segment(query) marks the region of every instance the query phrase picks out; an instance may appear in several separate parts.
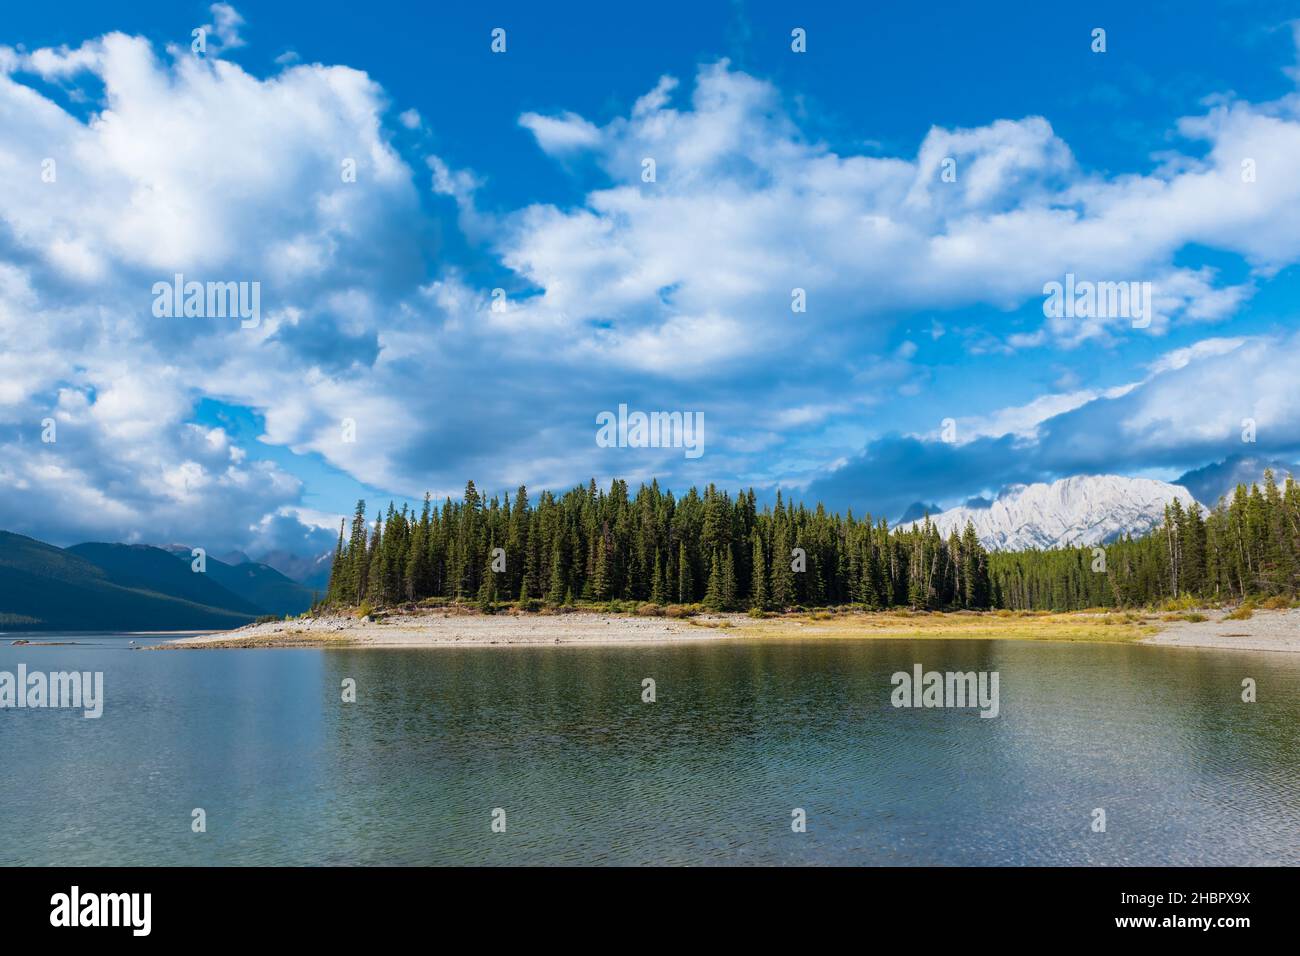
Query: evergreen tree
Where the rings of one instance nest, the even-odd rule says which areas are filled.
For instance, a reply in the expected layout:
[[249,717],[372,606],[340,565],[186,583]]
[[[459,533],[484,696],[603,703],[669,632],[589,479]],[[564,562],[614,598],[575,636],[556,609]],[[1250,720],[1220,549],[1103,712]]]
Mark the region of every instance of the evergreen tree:
[[707,582],[706,591],[702,603],[707,607],[716,611],[724,610],[725,606],[723,591],[723,570],[718,551],[714,550],[710,563],[710,570]]
[[666,586],[664,569],[659,550],[656,548],[654,552],[652,580],[650,595],[650,601],[657,605],[666,605]]
[[752,536],[750,603],[752,608],[759,610],[766,610],[768,603],[768,594],[766,564],[761,540],[756,531]]
[[777,529],[773,549],[771,572],[771,602],[774,608],[782,610],[793,605],[795,600],[794,574],[791,563],[791,549],[786,528],[783,522]]
[[694,582],[690,563],[684,541],[679,547],[678,572],[678,602],[685,604],[695,603]]

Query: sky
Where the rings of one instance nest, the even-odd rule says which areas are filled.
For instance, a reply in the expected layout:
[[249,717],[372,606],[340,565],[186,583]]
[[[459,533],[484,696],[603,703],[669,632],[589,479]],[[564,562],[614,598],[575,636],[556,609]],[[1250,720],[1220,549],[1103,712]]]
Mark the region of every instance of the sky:
[[[371,505],[460,495],[468,478],[490,493],[656,478],[672,490],[713,482],[894,519],[916,500],[948,506],[1019,483],[1101,472],[1167,479],[1243,453],[1293,462],[1300,451],[1300,328],[1300,5],[1268,2],[919,5],[729,3],[436,5],[372,1],[15,5],[0,23],[0,527],[62,545],[92,539],[204,545],[214,550],[320,552],[360,496]],[[620,409],[703,417],[698,449],[601,442],[600,415]],[[257,284],[257,319],[159,313],[159,287],[183,281]],[[1132,283],[1143,317],[1101,307],[1048,315],[1048,289],[1078,283]]]

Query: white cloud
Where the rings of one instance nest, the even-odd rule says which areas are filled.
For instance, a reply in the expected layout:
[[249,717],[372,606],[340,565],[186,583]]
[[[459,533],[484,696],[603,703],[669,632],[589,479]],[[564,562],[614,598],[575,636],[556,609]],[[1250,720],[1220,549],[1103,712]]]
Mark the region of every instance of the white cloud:
[[[719,63],[702,67],[685,104],[675,79],[663,76],[626,114],[601,126],[570,112],[519,117],[548,155],[591,158],[608,180],[569,209],[539,203],[497,216],[476,208],[484,177],[428,156],[426,181],[389,144],[387,96],[368,74],[342,66],[292,65],[262,79],[231,62],[177,51],[163,61],[145,39],[113,33],[77,47],[24,52],[0,47],[0,183],[0,300],[0,524],[67,521],[83,512],[106,537],[114,526],[153,540],[184,537],[191,524],[253,536],[269,514],[288,518],[303,506],[297,481],[222,430],[193,422],[202,398],[259,411],[267,443],[318,456],[361,482],[406,494],[455,489],[470,474],[490,482],[566,483],[590,472],[632,474],[666,468],[679,480],[728,474],[811,475],[849,450],[798,443],[884,395],[921,388],[912,341],[890,356],[894,326],[914,312],[983,304],[1005,310],[1041,301],[1043,282],[1064,276],[1152,281],[1161,313],[1151,331],[1226,318],[1300,250],[1300,99],[1257,105],[1224,100],[1178,128],[1205,147],[1143,176],[1105,177],[1084,172],[1044,117],[996,120],[976,129],[931,129],[912,156],[842,154],[805,136],[772,84]],[[1127,434],[1152,442],[1219,432],[1245,408],[1281,431],[1294,426],[1283,380],[1262,367],[1256,346],[1224,338],[1160,360],[1133,394],[1072,389],[965,423],[973,434],[1052,443],[1071,416],[1123,405]],[[680,461],[600,457],[592,440],[594,412],[618,405],[706,411],[710,456],[694,473]],[[262,281],[264,322],[254,331],[204,320],[153,320],[151,284],[179,272],[198,280]],[[418,188],[455,199],[462,231],[485,242],[511,274],[507,307],[435,256]],[[1139,334],[1124,322],[1045,323],[1008,336],[995,315],[991,330],[1008,347],[1078,346]],[[1170,388],[1184,368],[1216,369],[1224,380],[1164,420],[1142,398]],[[1174,259],[1190,243],[1241,255],[1250,275],[1237,285]],[[103,99],[88,117],[73,116],[41,84],[61,85],[86,72],[103,82]],[[241,44],[239,14],[218,3],[211,14],[220,49]],[[1282,395],[1233,391],[1230,367]],[[51,414],[61,423],[58,445],[39,444],[39,420]],[[56,182],[39,181],[44,159],[57,161]],[[793,289],[806,290],[807,312],[791,312]],[[342,419],[357,421],[357,442],[341,440]],[[1242,182],[1241,159],[1256,161],[1256,181]],[[655,159],[656,181],[641,182],[644,158]],[[945,158],[956,159],[956,182],[941,178]],[[339,175],[347,160],[356,162],[355,183]]]
[[520,125],[532,132],[540,147],[548,153],[560,155],[577,149],[594,147],[600,142],[600,133],[595,126],[573,113],[565,113],[557,117],[550,117],[527,111],[519,119]]
[[212,52],[218,54],[244,46],[245,42],[241,37],[239,31],[246,21],[229,3],[219,2],[211,5],[209,9],[213,17],[213,23],[204,27],[207,31],[214,34],[218,40],[218,49]]
[[[987,304],[1002,309],[1042,303],[1044,283],[1074,272],[1082,280],[1151,282],[1156,311],[1148,331],[1136,331],[1127,317],[1045,320],[1041,332],[1019,331],[1006,339],[1014,349],[1167,332],[1171,323],[1222,320],[1239,309],[1253,291],[1255,280],[1226,285],[1212,270],[1175,265],[1175,253],[1193,242],[1242,255],[1261,277],[1300,257],[1294,222],[1300,215],[1300,101],[1222,105],[1180,123],[1181,135],[1209,142],[1207,156],[1164,166],[1164,174],[1105,178],[1085,173],[1043,117],[999,121],[972,130],[931,129],[914,159],[839,154],[802,136],[770,84],[733,70],[723,61],[700,70],[688,110],[670,105],[675,83],[663,80],[625,116],[599,127],[573,113],[520,118],[550,153],[587,152],[603,166],[612,184],[590,193],[579,208],[529,207],[513,217],[499,246],[505,262],[543,291],[532,307],[564,316],[570,326],[616,316],[610,335],[655,354],[650,338],[675,335],[677,316],[745,316],[745,336],[718,338],[698,361],[725,361],[771,349],[775,339],[831,335],[871,342],[870,332],[899,311]],[[795,330],[787,320],[790,289],[806,288],[811,306]],[[1260,173],[1254,182],[1242,182],[1241,158],[1254,157]],[[640,181],[645,158],[655,160],[655,182]],[[956,181],[943,178],[946,160],[955,162]]]

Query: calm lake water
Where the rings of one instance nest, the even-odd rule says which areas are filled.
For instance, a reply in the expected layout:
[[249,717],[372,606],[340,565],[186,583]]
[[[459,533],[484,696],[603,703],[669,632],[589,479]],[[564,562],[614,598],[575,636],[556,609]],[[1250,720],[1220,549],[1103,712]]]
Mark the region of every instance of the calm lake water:
[[[106,704],[100,720],[57,710],[0,710],[0,863],[7,864],[1231,864],[1300,863],[1300,659],[1286,655],[1144,647],[973,641],[856,641],[479,649],[130,651],[124,637],[74,637],[95,646],[14,647],[0,646],[0,670],[103,670]],[[920,662],[928,669],[1000,672],[1000,716],[982,720],[976,710],[892,708],[890,675]],[[1240,701],[1244,677],[1258,681],[1258,703]],[[191,832],[191,810],[206,810],[207,833]],[[640,700],[645,676],[657,681],[657,702]],[[341,702],[343,679],[356,680],[357,703]],[[791,812],[807,812],[807,833],[792,833]],[[1091,832],[1092,810],[1106,811],[1106,833]],[[495,807],[506,810],[506,833],[490,830]]]

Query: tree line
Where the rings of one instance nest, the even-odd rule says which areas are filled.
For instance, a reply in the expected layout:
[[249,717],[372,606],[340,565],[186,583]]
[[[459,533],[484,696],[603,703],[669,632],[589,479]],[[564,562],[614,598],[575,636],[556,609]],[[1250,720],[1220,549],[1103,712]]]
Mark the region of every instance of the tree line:
[[524,486],[510,496],[485,498],[470,481],[460,502],[446,500],[437,508],[427,494],[420,513],[389,504],[386,515],[369,522],[364,501],[358,501],[350,530],[342,523],[325,602],[334,605],[382,605],[436,598],[476,601],[486,607],[505,601],[554,605],[617,600],[669,604],[701,604],[717,610],[766,609],[854,604],[866,607],[987,608],[993,605],[988,558],[972,528],[944,540],[932,523],[911,531],[891,531],[886,521],[832,514],[781,499],[759,510],[753,490],[733,496],[712,486],[676,497],[653,481],[631,494],[626,481],[614,480],[606,491],[593,482],[558,496],[545,490],[533,505]]
[[525,487],[510,495],[486,497],[469,481],[462,500],[435,505],[427,494],[419,513],[404,505],[370,521],[360,500],[349,528],[342,522],[325,603],[338,606],[388,605],[434,598],[475,602],[486,608],[508,601],[534,606],[616,601],[704,605],[717,611],[853,605],[869,608],[1070,610],[1091,607],[1134,607],[1185,597],[1201,601],[1240,601],[1256,596],[1295,595],[1300,577],[1300,488],[1288,477],[1283,489],[1267,471],[1263,487],[1242,485],[1210,511],[1172,501],[1159,528],[1095,547],[988,553],[970,524],[945,538],[928,518],[914,527],[891,530],[886,520],[835,514],[777,498],[774,506],[757,507],[753,490],[733,496],[712,486],[676,497],[653,481],[631,494],[627,482],[615,479],[606,491],[592,481],[560,495],[545,490],[533,504]]
[[1280,488],[1271,469],[1263,474],[1263,483],[1238,484],[1231,496],[1223,496],[1207,514],[1197,502],[1185,507],[1177,499],[1166,506],[1163,523],[1147,535],[1120,539],[1101,548],[1077,548],[992,554],[989,558],[994,589],[1002,606],[1014,609],[1070,610],[1091,607],[1128,607],[1154,605],[1184,598],[1210,603],[1238,603],[1254,598],[1295,597],[1300,586],[1300,487],[1289,475]]

